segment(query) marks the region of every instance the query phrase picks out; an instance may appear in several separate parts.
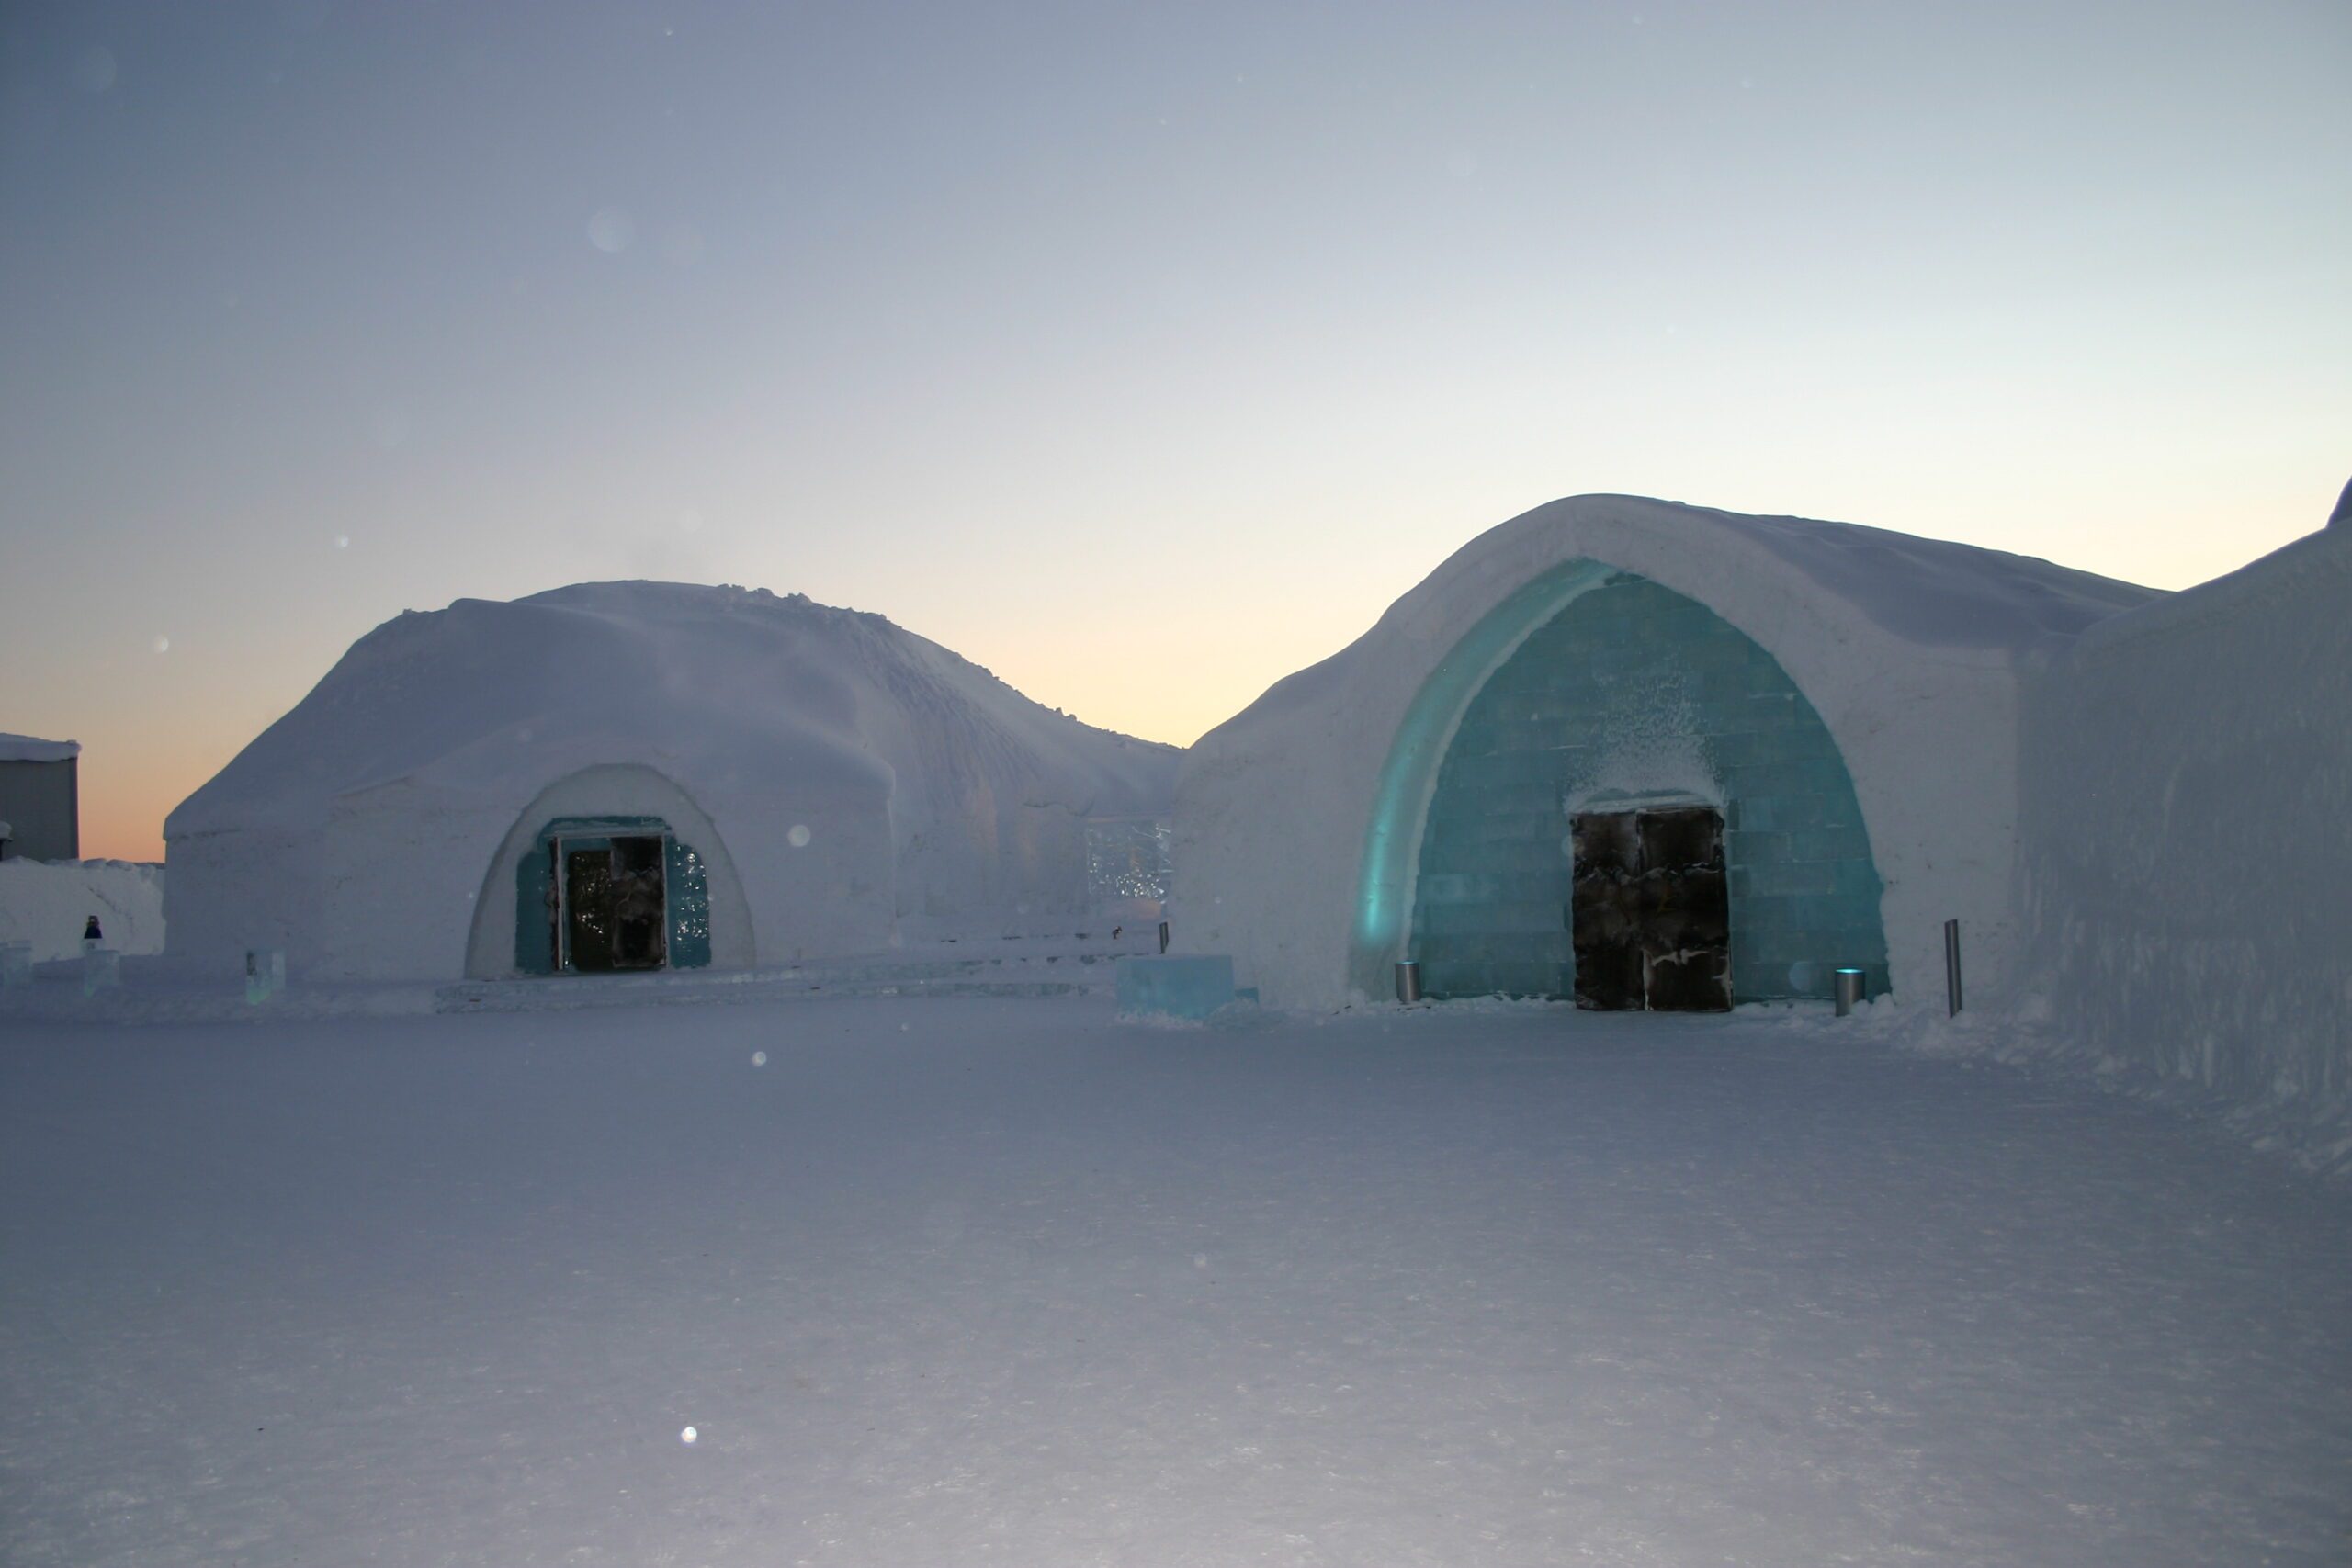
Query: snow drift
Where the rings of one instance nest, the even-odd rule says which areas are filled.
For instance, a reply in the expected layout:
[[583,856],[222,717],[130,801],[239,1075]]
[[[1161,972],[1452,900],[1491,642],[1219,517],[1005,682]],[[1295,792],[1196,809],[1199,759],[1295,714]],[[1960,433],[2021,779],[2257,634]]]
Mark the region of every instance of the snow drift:
[[153,864],[109,860],[46,862],[15,859],[0,861],[0,942],[29,941],[36,963],[78,956],[87,919],[97,917],[106,947],[129,954],[155,954],[164,951],[163,869]]
[[574,814],[657,817],[694,843],[708,872],[711,961],[730,967],[878,948],[911,919],[928,931],[1006,932],[1086,908],[1088,822],[1166,817],[1178,752],[1046,710],[969,661],[878,616],[733,587],[615,581],[571,586],[509,603],[461,599],[442,612],[404,614],[362,638],[307,697],[171,814],[166,825],[172,953],[211,962],[254,945],[284,946],[297,972],[362,979],[509,974],[516,962],[514,870],[540,822]]

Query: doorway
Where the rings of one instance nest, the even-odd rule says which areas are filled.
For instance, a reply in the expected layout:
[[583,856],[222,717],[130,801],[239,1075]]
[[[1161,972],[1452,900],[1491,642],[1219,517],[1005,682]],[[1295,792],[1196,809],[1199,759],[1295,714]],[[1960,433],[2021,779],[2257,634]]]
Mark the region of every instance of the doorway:
[[617,836],[606,838],[556,840],[555,966],[561,971],[597,973],[662,969],[666,963],[667,897],[663,838],[654,836]]
[[1709,807],[1676,806],[1615,812],[1577,814],[1572,818],[1573,876],[1570,920],[1575,963],[1575,998],[1579,1008],[1602,1010],[1728,1010],[1732,1004],[1728,937],[1729,911],[1722,813]]

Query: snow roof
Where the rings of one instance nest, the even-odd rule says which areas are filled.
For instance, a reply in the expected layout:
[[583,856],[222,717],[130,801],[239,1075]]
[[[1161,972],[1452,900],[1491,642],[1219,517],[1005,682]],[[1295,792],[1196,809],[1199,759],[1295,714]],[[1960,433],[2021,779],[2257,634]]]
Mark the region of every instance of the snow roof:
[[316,826],[339,796],[399,783],[518,808],[553,779],[596,762],[645,762],[686,787],[745,793],[786,787],[805,797],[892,802],[900,820],[925,818],[922,793],[983,784],[998,795],[1103,817],[1166,814],[1179,750],[1092,727],[1038,705],[961,656],[876,615],[741,588],[627,581],[573,585],[509,602],[461,599],[441,612],[406,613],[359,639],[310,694],[171,814],[167,834]]
[[1195,754],[1263,746],[1312,709],[1359,704],[1369,691],[1399,684],[1418,688],[1436,650],[1452,646],[1487,607],[1566,562],[1588,559],[1645,575],[1705,602],[1755,634],[1771,628],[1783,657],[1794,639],[1841,645],[1849,627],[1868,628],[1878,653],[1843,653],[1844,660],[1909,652],[1937,661],[2002,666],[2029,650],[2064,643],[2101,621],[2165,597],[2164,592],[2011,553],[1850,524],[1786,516],[1757,516],[1643,497],[1589,493],[1552,502],[1490,528],[1463,546],[1387,610],[1372,628],[1339,652],[1275,683],[1251,705],[1194,743]]
[[2022,649],[2055,637],[2071,637],[2096,622],[2160,597],[2162,592],[2053,564],[2047,559],[1853,524],[1781,515],[1751,515],[1640,497],[1592,495],[1569,498],[1512,519],[1464,548],[1466,554],[1517,530],[1570,520],[1618,520],[1641,529],[1685,534],[1692,545],[1759,551],[1797,570],[1821,590],[1850,604],[1883,631],[1920,647]]
[[67,761],[78,756],[81,748],[77,740],[50,740],[17,734],[0,733],[0,761],[51,762]]

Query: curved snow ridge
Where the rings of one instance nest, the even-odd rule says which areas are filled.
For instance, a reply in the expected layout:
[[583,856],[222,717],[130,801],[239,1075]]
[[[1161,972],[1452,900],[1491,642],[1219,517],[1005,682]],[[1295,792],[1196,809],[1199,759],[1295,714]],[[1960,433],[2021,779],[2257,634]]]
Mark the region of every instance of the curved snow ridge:
[[2165,592],[2057,565],[2046,559],[1855,525],[1787,516],[1758,517],[1704,510],[1706,520],[1739,534],[1860,609],[1884,631],[1925,647],[2021,649],[2052,639],[2072,638],[2098,622],[2166,596]]
[[2352,531],[2333,519],[2328,526],[2291,541],[2234,570],[2102,623],[2079,638],[2073,654],[2078,660],[2107,659],[2144,640],[2187,635],[2196,628],[2270,614],[2333,582],[2337,598],[2352,604]]
[[1367,685],[1395,681],[1394,664],[1462,635],[1453,613],[1464,602],[1493,602],[1557,564],[1582,557],[1640,574],[1710,603],[1771,645],[1771,626],[1848,647],[1858,642],[1974,665],[2007,665],[2029,651],[2061,647],[2099,623],[2168,597],[2168,593],[2024,555],[1813,517],[1762,517],[1640,496],[1591,493],[1551,502],[1487,529],[1445,559],[1349,646],[1268,687],[1253,704],[1193,742],[1192,766],[1203,766],[1260,727],[1286,727],[1299,712],[1344,709],[1360,702]]
[[1615,494],[1570,496],[1531,510],[1479,536],[1439,569],[1439,577],[1464,559],[1510,550],[1528,536],[1566,532],[1605,547],[1611,534],[1652,536],[1683,549],[1755,558],[1760,556],[1796,572],[1894,638],[1924,648],[2022,650],[2055,638],[2071,638],[2098,621],[2165,596],[2163,592],[2060,566],[2042,558],[1853,524],[1783,515],[1753,515],[1656,499]]
[[[1999,550],[1840,522],[1747,514],[1645,497],[1599,493],[1563,497],[1489,528],[1455,551],[1351,645],[1272,685],[1257,701],[1194,743],[1194,767],[1264,724],[1285,726],[1298,711],[1343,710],[1360,698],[1365,682],[1389,682],[1395,652],[1458,635],[1448,610],[1464,600],[1496,600],[1563,561],[1581,557],[1654,578],[1731,612],[1752,633],[1768,622],[1810,622],[1834,641],[1863,640],[1970,664],[2004,665],[2029,652],[2063,646],[2099,622],[2169,597],[2163,592]],[[1749,604],[1774,606],[1754,616],[1736,614]]]
[[285,829],[322,822],[338,797],[407,781],[482,801],[526,797],[548,778],[594,763],[640,762],[668,773],[757,787],[769,780],[806,797],[959,799],[982,791],[1092,815],[1164,815],[1180,750],[1101,729],[1040,705],[972,662],[877,615],[743,588],[619,581],[569,586],[509,602],[460,599],[441,612],[407,612],[362,637],[309,694],[171,815],[169,836],[262,826]]

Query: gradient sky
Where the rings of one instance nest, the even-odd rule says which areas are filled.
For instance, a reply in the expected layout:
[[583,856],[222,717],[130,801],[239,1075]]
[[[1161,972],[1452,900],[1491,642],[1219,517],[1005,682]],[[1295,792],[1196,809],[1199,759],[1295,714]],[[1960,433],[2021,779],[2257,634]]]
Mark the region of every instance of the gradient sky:
[[2213,577],[2322,524],[2352,459],[2352,5],[2290,4],[978,5],[209,4],[0,6],[0,728],[83,740],[84,853],[156,858],[164,814],[319,680],[349,642],[398,611],[624,575],[741,582],[881,612],[1092,722],[1182,743],[1346,641],[1467,538],[1556,495],[1604,490],[1845,519],[2004,547],[2167,588]]

